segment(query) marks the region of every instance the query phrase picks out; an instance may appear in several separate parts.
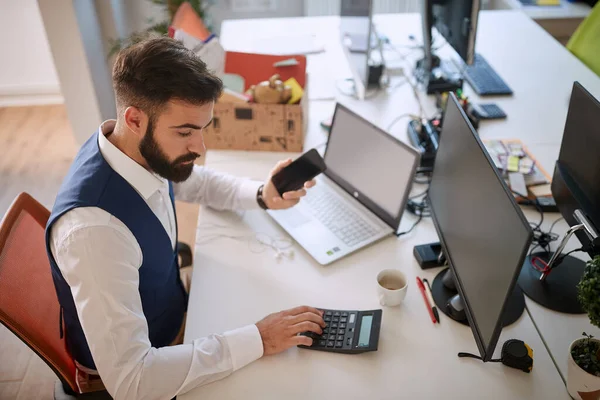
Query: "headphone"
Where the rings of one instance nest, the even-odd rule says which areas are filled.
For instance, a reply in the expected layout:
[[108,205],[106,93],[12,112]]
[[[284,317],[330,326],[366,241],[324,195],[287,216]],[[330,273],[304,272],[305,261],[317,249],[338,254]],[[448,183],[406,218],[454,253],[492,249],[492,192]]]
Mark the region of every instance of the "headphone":
[[[263,232],[255,232],[241,235],[212,232],[198,237],[197,240],[198,243],[205,243],[220,238],[224,238],[246,242],[250,251],[257,254],[264,252],[265,249],[270,248],[275,252],[274,258],[278,261],[285,259],[291,260],[295,257],[295,253],[292,247],[293,243],[291,239],[286,237],[275,237]],[[228,229],[228,227],[221,225],[208,223],[210,224],[203,224],[202,227],[207,228],[221,228]]]
[[290,260],[294,259],[295,252],[291,249],[287,250],[283,250],[276,248],[276,252],[275,256],[274,256],[277,261],[281,261],[284,257]]

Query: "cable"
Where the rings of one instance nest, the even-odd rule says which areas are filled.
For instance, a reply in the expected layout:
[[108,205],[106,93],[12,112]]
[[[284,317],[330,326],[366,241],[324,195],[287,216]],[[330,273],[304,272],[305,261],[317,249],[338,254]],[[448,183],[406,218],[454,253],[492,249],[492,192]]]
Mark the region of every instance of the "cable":
[[407,74],[406,78],[413,91],[414,96],[418,103],[419,107],[419,117],[421,118],[425,118],[424,106],[418,94],[418,91],[416,86],[411,80]]
[[550,228],[549,233],[552,233],[555,226],[559,221],[564,220],[564,217],[560,216],[562,217],[560,217],[553,222]]
[[409,117],[418,121],[419,117],[411,113],[407,113],[396,117],[389,123],[386,129],[387,132],[390,132],[393,126],[398,122],[404,118]]
[[[426,170],[417,170],[417,171],[414,178],[414,182],[418,184],[430,184],[430,183],[432,179],[432,173],[433,172],[428,169]],[[422,175],[426,178],[422,179],[419,179],[420,175],[421,177]]]
[[397,238],[398,237],[408,234],[420,223],[423,218],[423,216],[421,213],[418,218],[409,229],[403,232],[397,233],[396,234]]
[[542,231],[541,226],[544,221],[544,213],[538,199],[531,200],[525,195],[516,191],[511,189],[514,194],[524,199],[526,204],[534,205],[540,214],[540,218],[539,222],[528,222],[531,226],[533,234],[532,245],[528,254],[528,256],[532,268],[540,272],[547,272],[549,268],[547,262],[540,257],[531,257],[537,248],[542,248],[546,253],[550,253],[551,249],[551,243],[559,239],[559,236],[551,231],[559,220],[554,221],[549,232]]
[[[197,244],[204,244],[215,240],[224,238],[243,242],[247,242],[249,250],[253,253],[258,254],[262,253],[269,248],[276,252],[275,257],[278,261],[283,257],[293,260],[294,252],[292,248],[293,244],[292,240],[286,237],[274,236],[269,235],[263,232],[256,232],[238,235],[225,233],[212,232],[197,237]],[[199,228],[208,228],[231,229],[231,227],[217,224],[202,224]]]
[[585,247],[582,247],[568,252],[559,256],[555,261],[554,265],[550,266],[547,261],[538,256],[532,257],[532,256],[536,249],[540,248],[546,253],[551,253],[551,243],[559,239],[559,235],[553,232],[554,228],[558,222],[564,219],[563,217],[558,218],[552,223],[548,232],[545,232],[540,228],[544,220],[544,214],[537,198],[534,201],[517,192],[513,191],[517,195],[528,200],[531,204],[535,205],[540,215],[540,221],[536,224],[531,222],[533,233],[532,246],[529,252],[528,256],[532,268],[539,272],[546,273],[560,265],[561,263],[566,257],[574,252],[583,251],[587,251]]
[[[412,65],[407,62],[407,58],[412,52],[406,55],[401,55],[401,60],[406,63],[406,70],[405,74],[406,82],[411,86],[414,95],[418,103],[419,107],[419,118],[424,118],[424,108],[421,99],[418,94],[418,90],[416,86],[410,78],[410,75],[414,74],[414,70]],[[400,54],[402,53],[397,52]],[[418,79],[417,82],[418,84]]]
[[407,210],[411,213],[417,216],[422,217],[430,217],[431,214],[428,202],[429,201],[424,199],[419,202],[412,200],[407,201]]
[[560,255],[555,262],[554,266],[551,268],[554,268],[558,266],[566,257],[575,252],[586,251],[587,251],[587,247],[583,246],[582,247],[572,250],[566,253]]
[[[408,78],[399,83],[393,86],[390,86],[390,80],[391,79],[387,78],[387,82],[382,85],[375,88],[369,91],[365,89],[364,100],[372,99],[380,95],[381,93],[386,92],[389,94],[396,90],[408,82]],[[340,86],[340,82],[347,82],[352,83],[354,82],[353,78],[346,78],[342,79],[335,80],[335,86],[339,93],[348,97],[357,98],[356,90],[349,91],[345,90]],[[387,92],[387,89],[390,89],[390,92]]]
[[410,196],[409,199],[414,199],[425,195],[428,194],[429,188],[427,188],[424,192],[414,195]]
[[[413,224],[408,230],[401,232],[395,234],[398,237],[408,234],[413,231],[416,226],[421,222],[424,217],[430,217],[431,215],[428,198],[429,187],[424,192],[414,195],[410,197],[407,203],[407,210],[413,214],[418,216],[417,220]],[[413,199],[423,196],[423,197],[420,201],[416,201]]]
[[[479,356],[474,355],[474,354],[462,352],[458,352],[458,357],[465,358],[465,357],[477,359],[483,361],[483,359]],[[487,362],[502,362],[502,360],[500,359],[492,359]]]

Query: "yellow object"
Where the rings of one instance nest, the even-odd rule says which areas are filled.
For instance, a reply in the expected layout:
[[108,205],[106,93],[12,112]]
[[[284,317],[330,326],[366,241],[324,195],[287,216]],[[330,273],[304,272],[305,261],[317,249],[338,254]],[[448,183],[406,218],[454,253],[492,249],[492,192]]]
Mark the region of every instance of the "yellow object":
[[303,96],[304,92],[303,88],[300,85],[295,78],[291,77],[283,83],[286,85],[290,87],[292,92],[291,98],[288,102],[288,104],[294,104],[298,102]]
[[597,3],[594,7],[591,12],[579,26],[567,44],[567,49],[577,57],[593,71],[600,76],[600,43],[598,39],[600,36],[600,3]]
[[539,6],[556,6],[560,5],[560,0],[537,0],[536,3]]
[[527,349],[528,355],[531,359],[532,361],[531,366],[528,367],[529,371],[531,371],[533,367],[533,350],[530,346],[525,343],[524,344]]
[[519,157],[515,156],[510,156],[508,157],[507,166],[507,170],[510,172],[517,172],[519,169]]

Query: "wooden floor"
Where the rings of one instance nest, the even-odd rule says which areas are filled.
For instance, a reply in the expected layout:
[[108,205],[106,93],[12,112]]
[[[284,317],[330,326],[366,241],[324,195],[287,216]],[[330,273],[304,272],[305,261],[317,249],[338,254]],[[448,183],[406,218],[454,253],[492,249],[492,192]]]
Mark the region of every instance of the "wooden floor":
[[47,106],[43,107],[28,107],[0,108],[0,214],[4,214],[16,195],[23,191],[27,192],[47,207],[51,207],[61,182],[68,169],[77,150],[77,146],[68,122],[64,106]]
[[[77,151],[78,147],[72,134],[64,106],[0,108],[0,217],[4,214],[17,194],[26,191],[48,208],[51,208],[60,185]],[[54,383],[57,379],[49,367],[26,346],[0,323],[0,399],[37,400],[52,399]],[[198,210],[197,206],[177,202],[179,238],[193,246]]]
[[[51,207],[61,182],[77,150],[77,147],[68,122],[64,106],[45,106],[43,107],[28,107],[0,108],[0,216],[4,214],[17,194],[26,191],[47,207]],[[7,329],[0,325],[0,399],[37,399],[44,400],[53,398],[54,381],[58,380],[49,367]]]

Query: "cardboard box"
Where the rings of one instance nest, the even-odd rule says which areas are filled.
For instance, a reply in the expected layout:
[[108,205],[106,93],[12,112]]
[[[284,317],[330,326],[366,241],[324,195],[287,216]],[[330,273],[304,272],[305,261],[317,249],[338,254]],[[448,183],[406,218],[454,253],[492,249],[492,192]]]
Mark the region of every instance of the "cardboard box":
[[306,93],[304,99],[298,104],[264,104],[250,103],[246,104],[219,102],[215,104],[212,124],[206,128],[204,135],[205,144],[208,149],[250,150],[259,151],[302,152],[304,142],[306,111]]
[[[277,56],[243,53],[227,52],[225,67],[225,73],[236,73],[243,77],[246,85],[245,89],[252,84],[256,84],[259,76],[264,80],[268,79],[273,73],[279,73],[283,80],[293,76],[303,85],[304,93],[302,100],[297,104],[266,104],[219,101],[215,104],[212,124],[206,128],[204,135],[205,144],[208,149],[220,149],[287,152],[302,152],[306,127],[308,104],[306,68],[306,56]],[[277,66],[277,62],[296,58],[297,63],[291,66]]]

